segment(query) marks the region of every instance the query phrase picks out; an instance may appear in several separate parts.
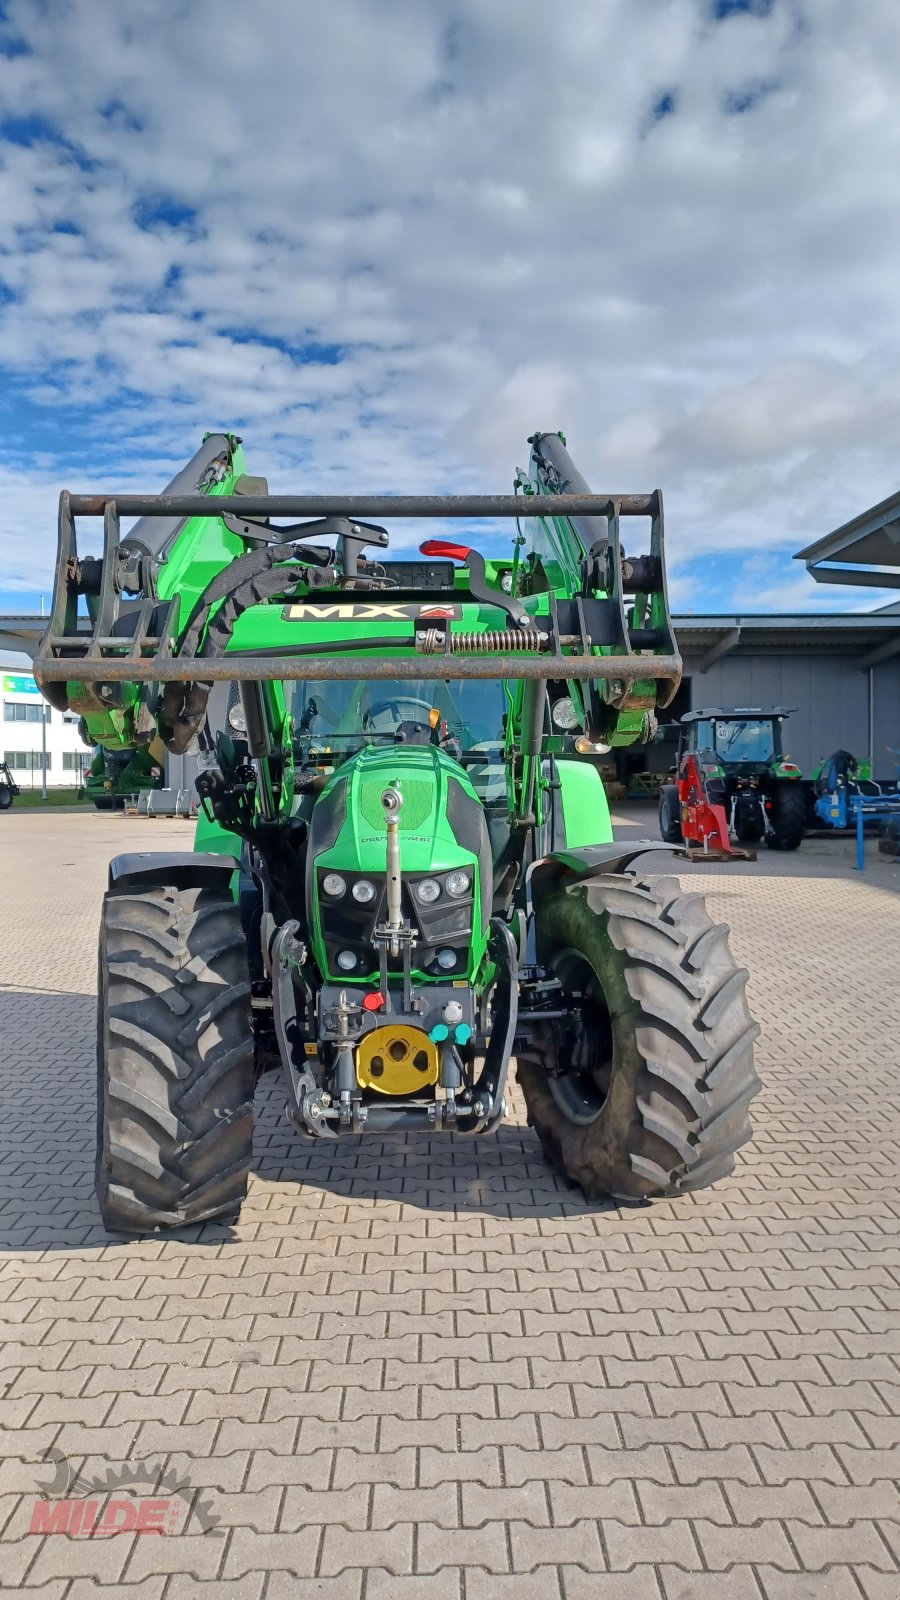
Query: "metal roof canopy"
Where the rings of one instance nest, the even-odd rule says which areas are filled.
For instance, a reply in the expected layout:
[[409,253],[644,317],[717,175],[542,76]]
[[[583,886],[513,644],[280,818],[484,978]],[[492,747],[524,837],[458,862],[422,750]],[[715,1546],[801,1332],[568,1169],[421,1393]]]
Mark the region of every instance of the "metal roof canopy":
[[710,719],[736,721],[770,718],[781,720],[793,714],[798,708],[770,707],[739,707],[728,709],[711,707],[685,713],[679,720],[684,725],[697,721]]
[[704,673],[718,661],[737,652],[743,655],[754,654],[800,655],[823,651],[855,658],[855,665],[864,670],[900,653],[900,613],[813,614],[695,615],[673,617],[673,628],[685,661],[685,670]]
[[804,560],[811,576],[818,582],[885,587],[900,587],[900,491],[852,519],[837,529],[798,552],[794,559]]

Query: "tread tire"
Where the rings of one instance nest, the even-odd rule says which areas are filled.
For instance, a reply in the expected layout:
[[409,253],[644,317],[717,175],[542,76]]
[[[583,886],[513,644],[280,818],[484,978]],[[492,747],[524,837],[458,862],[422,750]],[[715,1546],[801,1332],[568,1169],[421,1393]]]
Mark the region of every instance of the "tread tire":
[[747,1107],[761,1085],[753,1067],[753,1042],[760,1030],[750,1017],[745,995],[746,973],[731,957],[726,926],[711,923],[699,894],[683,893],[676,879],[652,878],[644,881],[608,875],[554,894],[537,910],[538,958],[550,967],[570,950],[593,970],[609,1012],[612,1035],[612,1066],[607,1097],[594,1121],[578,1124],[565,1114],[548,1082],[557,1062],[557,1046],[549,1029],[535,1035],[516,1065],[530,1117],[551,1163],[592,1200],[604,1195],[629,1204],[708,1186],[733,1170],[735,1151],[752,1136]]
[[99,945],[98,980],[98,1092],[96,1188],[104,1224],[109,1231],[144,1234],[237,1215],[246,1192],[252,1150],[254,1071],[246,945],[238,906],[222,887],[180,888],[142,885],[113,890],[104,897]]
[[773,832],[766,835],[766,843],[769,848],[782,851],[792,851],[799,847],[806,831],[807,813],[806,798],[799,786],[789,781],[777,782],[772,792],[773,811],[771,821]]
[[677,787],[673,785],[665,785],[660,789],[659,804],[659,833],[664,842],[671,844],[682,843],[681,811]]

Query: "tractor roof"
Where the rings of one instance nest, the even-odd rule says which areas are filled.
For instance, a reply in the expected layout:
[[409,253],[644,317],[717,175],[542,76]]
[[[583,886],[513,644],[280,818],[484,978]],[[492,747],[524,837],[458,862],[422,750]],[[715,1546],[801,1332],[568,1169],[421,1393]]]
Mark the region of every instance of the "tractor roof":
[[683,715],[680,720],[681,724],[685,725],[696,721],[717,718],[732,720],[758,720],[766,718],[782,719],[790,715],[797,708],[771,707],[742,707],[727,709],[713,707],[692,711]]

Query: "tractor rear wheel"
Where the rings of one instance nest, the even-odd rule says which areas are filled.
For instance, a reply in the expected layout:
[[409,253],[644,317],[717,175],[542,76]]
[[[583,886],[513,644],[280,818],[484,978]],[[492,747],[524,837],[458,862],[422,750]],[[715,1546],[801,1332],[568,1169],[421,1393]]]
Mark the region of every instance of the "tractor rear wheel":
[[96,1186],[104,1223],[109,1231],[144,1233],[237,1215],[246,1192],[252,1147],[254,1071],[246,946],[238,907],[224,888],[182,888],[142,885],[109,892],[104,900],[99,947],[98,1008],[98,1110]]
[[676,785],[665,785],[660,789],[659,802],[659,830],[661,838],[667,843],[676,844],[682,842],[681,809]]
[[4,783],[0,782],[0,811],[10,808],[13,801],[13,792],[10,786]]
[[791,851],[798,848],[806,830],[807,808],[805,795],[799,785],[789,781],[781,781],[776,783],[772,791],[772,809],[769,819],[773,830],[765,836],[768,847],[776,850]]
[[762,798],[757,795],[751,796],[739,796],[734,811],[734,831],[739,842],[747,844],[755,843],[763,837],[765,830],[765,824]]
[[753,1067],[753,1042],[759,1031],[749,1014],[745,995],[746,971],[733,963],[725,926],[711,923],[699,894],[684,893],[675,879],[653,878],[643,881],[611,875],[555,892],[537,911],[538,958],[558,977],[572,1014],[572,1025],[544,1025],[519,1057],[518,1072],[530,1118],[550,1161],[591,1198],[607,1194],[627,1204],[701,1188],[732,1172],[735,1151],[752,1135],[747,1106],[761,1085]]

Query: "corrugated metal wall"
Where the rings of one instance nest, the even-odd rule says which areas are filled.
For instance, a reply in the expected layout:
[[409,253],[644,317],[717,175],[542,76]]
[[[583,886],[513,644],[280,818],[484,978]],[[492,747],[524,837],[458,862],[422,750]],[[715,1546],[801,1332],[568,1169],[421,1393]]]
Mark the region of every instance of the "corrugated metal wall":
[[[684,671],[691,679],[692,708],[781,705],[798,709],[785,725],[785,750],[807,774],[821,758],[842,747],[863,758],[869,754],[869,676],[849,655],[801,654],[734,654],[712,665],[704,675],[699,672],[696,658],[685,655]],[[894,776],[894,762],[888,747],[900,748],[900,659],[882,663],[874,669],[874,770],[877,776]]]
[[900,751],[900,658],[882,663],[873,669],[873,690],[875,749],[875,770],[879,776],[890,776],[895,774],[899,758],[891,754],[891,750]]

